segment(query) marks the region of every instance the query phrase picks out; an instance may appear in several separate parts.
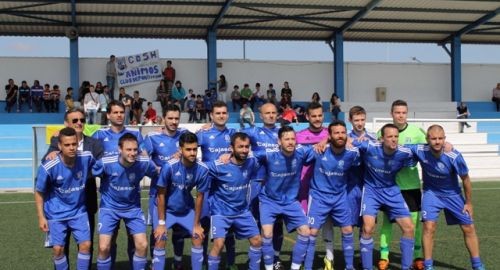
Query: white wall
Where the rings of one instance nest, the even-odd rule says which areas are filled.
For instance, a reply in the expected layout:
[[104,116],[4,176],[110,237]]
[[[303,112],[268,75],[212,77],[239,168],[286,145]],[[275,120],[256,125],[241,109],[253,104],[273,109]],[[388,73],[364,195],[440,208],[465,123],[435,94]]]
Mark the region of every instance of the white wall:
[[[345,66],[345,100],[352,102],[375,102],[375,87],[387,87],[387,101],[401,98],[416,102],[429,101],[450,101],[451,94],[450,69],[448,64],[383,63],[347,62]],[[231,89],[234,84],[242,85],[248,82],[253,89],[256,82],[260,82],[263,90],[267,88],[268,83],[273,83],[275,88],[279,92],[284,81],[288,81],[293,91],[294,99],[304,101],[309,100],[313,92],[319,92],[323,100],[328,100],[333,90],[333,62],[277,61],[219,60],[223,65],[218,70],[218,74],[225,74]],[[41,83],[58,84],[64,91],[69,84],[69,58],[40,58],[2,57],[0,61],[0,83],[7,84],[8,78],[13,78],[19,86],[22,80],[27,80],[30,86],[34,79],[39,79]],[[463,64],[462,69],[462,96],[465,101],[485,101],[490,100],[491,90],[500,80],[500,65]],[[194,89],[196,93],[202,93],[206,86],[207,73],[206,60],[202,59],[173,59],[173,64],[177,72],[177,79],[182,81],[186,90],[190,88]],[[94,83],[101,80],[105,85],[105,65],[108,58],[80,58],[80,81],[88,80]],[[127,93],[131,94],[135,90],[139,90],[142,96],[149,100],[155,98],[156,83],[147,83],[140,85],[132,86],[127,88]],[[5,99],[5,91],[0,91],[0,99]]]

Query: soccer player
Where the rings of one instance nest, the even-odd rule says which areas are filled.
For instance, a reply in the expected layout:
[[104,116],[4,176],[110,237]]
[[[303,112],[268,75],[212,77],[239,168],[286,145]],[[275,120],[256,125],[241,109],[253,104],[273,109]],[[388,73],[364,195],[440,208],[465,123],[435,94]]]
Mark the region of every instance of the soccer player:
[[[228,112],[226,103],[219,101],[214,102],[212,111],[210,114],[212,121],[212,126],[206,130],[202,129],[197,133],[198,141],[201,151],[202,161],[206,163],[212,161],[216,160],[223,154],[230,152],[231,136],[236,133],[235,129],[225,127],[228,120]],[[231,269],[235,269],[235,240],[231,233],[226,238],[226,265]],[[202,212],[202,218],[201,223],[205,231],[209,231],[210,227],[210,213],[208,200],[204,200],[204,204]],[[204,245],[204,254],[207,255],[208,243],[208,238],[205,238]]]
[[152,161],[147,157],[138,155],[138,141],[136,137],[130,133],[126,133],[119,138],[118,144],[119,146],[118,150],[119,154],[114,156],[104,157],[96,163],[92,171],[94,175],[101,177],[101,184],[100,188],[101,198],[99,213],[99,250],[97,264],[97,269],[112,269],[111,262],[110,252],[113,234],[115,234],[120,221],[123,219],[128,232],[133,237],[135,252],[133,256],[133,270],[145,269],[146,263],[147,248],[146,225],[144,215],[140,203],[140,182],[144,176],[154,177],[157,172],[156,167]]
[[[453,150],[450,152],[444,152],[445,138],[445,133],[443,128],[438,125],[433,125],[428,128],[426,137],[427,145],[411,145],[409,146],[422,167],[423,184],[422,213],[422,219],[424,223],[423,237],[424,263],[425,270],[433,270],[433,264],[432,256],[434,239],[434,233],[436,229],[440,211],[444,210],[448,226],[459,224],[463,232],[465,242],[471,258],[471,262],[473,270],[484,270],[485,268],[481,261],[479,254],[479,245],[473,221],[472,188],[467,166],[460,152]],[[465,200],[461,193],[457,175],[462,179],[465,198]]]
[[282,216],[286,223],[288,231],[297,230],[297,240],[294,246],[292,254],[292,264],[291,269],[299,269],[303,262],[306,253],[309,240],[309,228],[307,218],[297,198],[300,185],[300,172],[304,163],[308,163],[312,161],[314,157],[314,150],[310,147],[298,147],[296,150],[296,142],[295,133],[292,127],[288,126],[284,126],[278,130],[278,139],[279,149],[270,149],[264,152],[254,152],[254,154],[261,164],[266,167],[266,180],[259,196],[260,206],[259,204],[261,226],[262,226],[264,264],[267,270],[272,270],[274,261],[274,250],[272,245],[273,231],[274,224],[278,216]]
[[[416,166],[403,168],[396,176],[396,182],[399,187],[411,214],[411,218],[415,229],[415,240],[414,255],[415,260],[412,267],[416,270],[423,270],[422,250],[421,246],[422,230],[420,221],[421,199],[421,195],[419,174]],[[401,145],[408,144],[422,144],[426,143],[425,136],[425,131],[416,126],[407,123],[408,110],[408,106],[406,102],[402,100],[397,100],[392,103],[391,110],[391,115],[393,119],[393,124],[397,126],[399,130],[399,139],[398,143]],[[388,269],[389,261],[389,245],[392,239],[392,223],[386,214],[384,216],[380,233],[380,251],[381,257],[378,264],[379,270],[384,270]]]
[[[208,169],[205,164],[197,160],[198,143],[196,135],[187,131],[181,135],[179,139],[179,145],[181,153],[181,160],[173,159],[163,165],[160,176],[158,180],[158,213],[159,219],[153,224],[154,234],[156,240],[154,252],[153,269],[165,269],[165,243],[166,231],[176,223],[189,231],[192,236],[191,263],[191,268],[195,270],[201,270],[203,261],[203,249],[202,245],[204,236],[203,230],[200,224],[200,216],[204,197],[204,193],[208,192],[209,185],[208,174]],[[195,203],[191,194],[191,190],[196,186],[197,194]]]
[[257,169],[259,165],[257,160],[253,157],[248,157],[250,150],[250,142],[249,137],[245,133],[237,132],[231,138],[231,143],[230,148],[232,152],[230,162],[226,164],[219,161],[215,161],[207,163],[209,170],[209,176],[211,177],[210,198],[211,228],[210,232],[213,240],[213,245],[208,258],[208,270],[217,270],[220,263],[220,253],[223,247],[228,230],[232,227],[237,238],[247,238],[251,244],[248,251],[249,263],[248,269],[253,270],[260,269],[260,264],[262,252],[261,247],[262,242],[257,224],[249,209],[249,203],[247,199],[249,195],[250,180]]
[[[144,149],[149,155],[158,168],[160,168],[174,158],[178,157],[179,145],[179,138],[187,130],[183,129],[179,129],[180,115],[180,109],[177,105],[169,104],[166,108],[163,116],[165,124],[163,131],[155,131],[151,132],[145,137],[143,147]],[[187,231],[174,227],[172,238],[172,243],[174,247],[174,269],[182,269],[182,258],[184,246],[184,236],[187,232]],[[157,194],[156,184],[159,178],[153,178],[151,181],[149,195],[148,222],[150,225],[158,222],[158,212],[156,200]],[[150,236],[150,241],[151,255],[153,255],[153,249],[155,244],[154,231],[153,229]]]
[[89,168],[93,166],[94,160],[90,152],[77,152],[78,144],[76,131],[72,128],[66,127],[61,130],[58,137],[60,153],[52,160],[45,160],[38,170],[36,182],[35,198],[39,227],[42,231],[47,233],[47,246],[53,246],[53,261],[55,270],[69,269],[68,264],[64,251],[65,241],[67,233],[71,231],[78,244],[79,251],[77,261],[77,270],[87,270],[90,266],[90,253],[91,241],[89,222],[85,204],[85,189]]
[[410,217],[410,213],[399,188],[396,183],[396,174],[402,167],[414,166],[413,156],[410,149],[404,147],[398,146],[398,127],[393,124],[385,124],[381,130],[381,143],[374,143],[366,141],[360,143],[352,142],[358,147],[366,166],[365,171],[361,213],[363,218],[363,229],[360,241],[361,256],[363,269],[372,269],[373,265],[373,240],[372,236],[375,228],[375,221],[378,211],[382,209],[387,212],[391,220],[395,220],[402,230],[402,235],[400,243],[402,257],[401,262],[402,270],[409,270],[412,263],[412,259],[414,242],[414,226]]

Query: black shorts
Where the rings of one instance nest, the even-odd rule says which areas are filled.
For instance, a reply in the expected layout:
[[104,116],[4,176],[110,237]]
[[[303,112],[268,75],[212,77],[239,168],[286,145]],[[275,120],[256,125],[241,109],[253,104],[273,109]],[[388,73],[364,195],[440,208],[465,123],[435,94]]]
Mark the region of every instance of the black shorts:
[[422,193],[420,189],[413,189],[409,190],[401,190],[401,193],[408,207],[410,212],[416,212],[421,211],[421,205]]

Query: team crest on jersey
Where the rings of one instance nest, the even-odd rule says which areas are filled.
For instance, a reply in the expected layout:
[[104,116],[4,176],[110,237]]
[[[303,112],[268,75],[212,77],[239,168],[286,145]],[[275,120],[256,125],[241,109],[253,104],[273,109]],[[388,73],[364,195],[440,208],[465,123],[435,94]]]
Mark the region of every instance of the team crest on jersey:
[[444,170],[445,169],[445,165],[441,162],[439,162],[438,161],[437,166],[440,170]]
[[243,177],[246,178],[247,178],[248,174],[248,171],[246,170],[245,169],[242,173]]
[[186,180],[190,181],[191,180],[193,179],[193,174],[186,174]]
[[83,175],[83,172],[82,171],[78,171],[76,174],[76,178],[79,179],[81,179]]
[[130,182],[134,182],[136,178],[136,177],[135,173],[130,173],[129,176],[129,180]]
[[388,165],[390,166],[394,165],[394,161],[392,160],[388,160]]
[[225,135],[224,138],[226,142],[230,142],[230,136],[229,135]]
[[342,160],[341,159],[338,163],[338,167],[341,168],[345,167],[344,166],[344,161]]
[[292,160],[292,167],[296,167],[297,166],[297,162],[294,158],[294,160]]
[[178,141],[175,143],[176,147],[179,147],[179,142]]

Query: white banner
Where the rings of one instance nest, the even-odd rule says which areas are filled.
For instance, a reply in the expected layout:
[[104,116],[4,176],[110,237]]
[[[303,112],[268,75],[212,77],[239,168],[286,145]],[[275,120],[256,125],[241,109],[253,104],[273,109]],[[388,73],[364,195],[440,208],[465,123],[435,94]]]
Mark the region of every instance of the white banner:
[[160,61],[159,50],[155,50],[153,51],[146,52],[139,54],[131,55],[127,56],[117,57],[115,62],[117,73],[117,79],[119,87],[138,84],[151,81],[158,81],[162,79],[162,67]]

